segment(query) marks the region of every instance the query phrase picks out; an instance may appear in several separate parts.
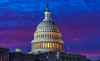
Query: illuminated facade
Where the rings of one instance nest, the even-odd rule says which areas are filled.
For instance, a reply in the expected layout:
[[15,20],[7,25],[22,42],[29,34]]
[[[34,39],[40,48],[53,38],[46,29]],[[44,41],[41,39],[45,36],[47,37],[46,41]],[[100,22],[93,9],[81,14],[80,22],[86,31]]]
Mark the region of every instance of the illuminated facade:
[[44,14],[45,14],[45,16],[42,22],[38,25],[34,34],[34,40],[32,40],[32,52],[35,53],[42,53],[46,52],[53,51],[63,52],[64,51],[63,46],[63,42],[61,37],[61,33],[60,33],[58,28],[53,21],[51,14],[52,13],[48,11],[48,8],[46,8],[46,10]]

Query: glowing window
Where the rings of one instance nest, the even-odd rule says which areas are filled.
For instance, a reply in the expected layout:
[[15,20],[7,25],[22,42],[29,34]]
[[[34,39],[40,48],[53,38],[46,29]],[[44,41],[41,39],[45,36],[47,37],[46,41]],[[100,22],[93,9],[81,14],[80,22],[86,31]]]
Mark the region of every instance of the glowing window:
[[45,48],[48,48],[48,43],[45,43]]
[[52,46],[53,48],[52,43],[49,43],[50,46],[48,47],[52,48]]
[[40,44],[40,48],[43,48],[43,44],[41,42]]
[[48,42],[48,48],[50,48],[50,44]]
[[42,48],[45,48],[45,43],[42,43]]
[[52,47],[53,49],[55,45],[53,44],[55,43],[52,43]]
[[58,43],[56,47],[59,48],[59,44]]

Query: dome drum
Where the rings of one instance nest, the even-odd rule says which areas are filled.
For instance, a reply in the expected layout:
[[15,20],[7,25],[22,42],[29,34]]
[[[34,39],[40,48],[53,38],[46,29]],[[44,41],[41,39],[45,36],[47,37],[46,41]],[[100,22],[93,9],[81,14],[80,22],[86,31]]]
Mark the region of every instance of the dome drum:
[[62,51],[63,49],[63,44],[58,42],[53,41],[55,42],[53,42],[49,41],[51,42],[47,41],[48,42],[44,41],[45,42],[41,41],[43,42],[37,42],[33,43],[33,48],[32,46],[33,50],[32,48],[33,52],[35,49],[47,49],[57,51]]

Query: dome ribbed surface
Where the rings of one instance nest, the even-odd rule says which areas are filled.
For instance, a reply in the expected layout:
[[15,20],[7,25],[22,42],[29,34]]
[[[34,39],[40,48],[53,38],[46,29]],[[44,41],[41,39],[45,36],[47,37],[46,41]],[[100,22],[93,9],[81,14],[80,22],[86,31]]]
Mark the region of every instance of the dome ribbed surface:
[[59,41],[60,43],[61,39],[61,35],[57,27],[53,21],[42,21],[37,27],[36,31],[34,35],[34,41]]
[[38,25],[36,33],[37,32],[59,32],[58,28],[57,27],[53,21],[43,21]]

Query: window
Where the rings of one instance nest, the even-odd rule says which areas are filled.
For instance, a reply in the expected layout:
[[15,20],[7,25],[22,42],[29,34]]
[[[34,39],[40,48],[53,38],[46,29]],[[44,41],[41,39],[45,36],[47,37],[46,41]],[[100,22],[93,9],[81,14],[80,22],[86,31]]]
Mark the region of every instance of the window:
[[50,43],[46,43],[48,44],[48,48],[50,48]]
[[43,43],[40,43],[40,48],[43,48]]
[[48,48],[48,43],[45,43],[45,48]]
[[51,42],[49,45],[50,45],[50,48],[54,47],[53,46]]
[[57,49],[58,49],[60,45],[58,43],[57,45]]
[[42,48],[45,48],[45,43],[42,43]]
[[55,43],[52,43],[52,48],[55,48]]

